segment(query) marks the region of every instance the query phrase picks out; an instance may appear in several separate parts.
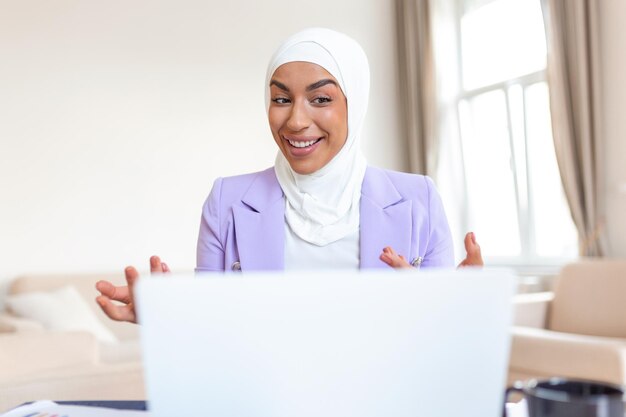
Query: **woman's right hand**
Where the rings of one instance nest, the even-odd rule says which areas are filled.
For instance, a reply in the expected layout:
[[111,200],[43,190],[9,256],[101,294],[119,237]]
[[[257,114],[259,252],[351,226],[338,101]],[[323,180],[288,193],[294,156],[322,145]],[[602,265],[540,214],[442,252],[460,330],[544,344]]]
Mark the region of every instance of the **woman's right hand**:
[[[134,285],[139,278],[139,274],[133,266],[129,266],[124,269],[127,286],[115,286],[109,282],[104,280],[96,282],[96,289],[101,293],[95,300],[107,316],[113,320],[137,323],[133,290]],[[166,263],[162,262],[158,256],[152,256],[150,259],[150,269],[152,274],[161,273],[168,273],[170,270]],[[122,304],[113,303],[114,300]]]

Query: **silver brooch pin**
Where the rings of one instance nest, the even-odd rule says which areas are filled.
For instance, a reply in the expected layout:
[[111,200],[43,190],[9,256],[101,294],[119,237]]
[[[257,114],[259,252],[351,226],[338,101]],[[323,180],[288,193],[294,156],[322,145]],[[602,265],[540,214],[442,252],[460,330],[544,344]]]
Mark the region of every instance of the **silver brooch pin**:
[[419,268],[423,261],[423,257],[417,256],[419,257],[414,258],[410,263],[413,267],[418,268]]

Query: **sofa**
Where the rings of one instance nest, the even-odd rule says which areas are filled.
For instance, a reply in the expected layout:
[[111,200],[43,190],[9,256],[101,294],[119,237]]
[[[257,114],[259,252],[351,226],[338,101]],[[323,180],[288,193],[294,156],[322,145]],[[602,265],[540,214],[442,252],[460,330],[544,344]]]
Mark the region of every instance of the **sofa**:
[[78,274],[74,275],[44,275],[22,276],[15,279],[9,287],[5,311],[0,313],[0,412],[28,401],[44,399],[65,400],[102,400],[106,399],[133,400],[145,399],[139,335],[139,327],[133,324],[111,321],[104,315],[94,300],[97,295],[94,285],[99,279],[106,279],[118,284],[124,283],[123,274]]
[[617,384],[626,384],[626,260],[583,260],[564,266],[555,280],[552,292],[516,296],[516,319],[512,332],[512,343],[508,378],[510,383],[516,380],[539,379],[557,376],[602,381]]
[[[0,313],[0,412],[28,401],[44,399],[63,400],[143,400],[145,396],[139,339],[139,326],[111,321],[101,311],[93,299],[98,295],[93,285],[100,279],[106,279],[119,285],[125,283],[121,274],[36,275],[19,277],[11,283],[7,310]],[[568,279],[559,276],[554,292],[521,293],[514,297],[515,325],[512,329],[512,347],[508,378],[509,385],[516,380],[561,376],[578,377],[624,383],[626,370],[626,341],[623,335],[617,338],[558,331],[554,330],[555,298],[567,311],[585,311],[593,321],[608,322],[598,315],[597,303],[606,299],[600,289],[578,291],[572,305],[568,300]],[[605,288],[622,298],[626,287],[615,287],[617,281],[613,278],[598,279],[592,287]],[[621,310],[626,303],[600,310],[600,314],[617,315],[614,324],[620,326],[625,323],[626,311]],[[583,270],[576,276],[596,276],[598,267],[606,273],[607,268],[593,264],[593,271]],[[567,323],[580,327],[579,321],[575,318]],[[57,309],[63,313],[60,317],[48,317],[57,315]],[[607,276],[621,276],[614,271]],[[38,310],[40,317],[32,317]],[[82,320],[73,320],[74,316],[79,316]],[[85,315],[94,320],[85,320]]]

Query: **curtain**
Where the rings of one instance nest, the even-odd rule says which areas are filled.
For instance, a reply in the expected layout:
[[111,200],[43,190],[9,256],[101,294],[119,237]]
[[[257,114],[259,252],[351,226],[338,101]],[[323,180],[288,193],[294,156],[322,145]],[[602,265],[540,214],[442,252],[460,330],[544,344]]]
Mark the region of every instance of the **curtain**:
[[396,0],[399,53],[399,63],[402,101],[406,128],[405,132],[409,153],[409,167],[412,172],[434,176],[436,171],[438,149],[436,127],[436,88],[430,14],[431,0]]
[[542,0],[546,30],[548,51],[547,71],[550,94],[550,103],[555,150],[561,177],[573,220],[578,231],[580,256],[605,256],[607,248],[605,229],[605,198],[603,168],[603,138],[601,130],[598,30],[598,0]]

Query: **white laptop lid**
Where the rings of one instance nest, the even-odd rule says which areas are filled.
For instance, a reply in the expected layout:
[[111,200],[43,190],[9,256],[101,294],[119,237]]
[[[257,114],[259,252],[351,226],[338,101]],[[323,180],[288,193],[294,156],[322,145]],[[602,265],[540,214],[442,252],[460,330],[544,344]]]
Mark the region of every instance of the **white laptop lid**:
[[415,271],[407,272],[336,272],[228,275],[194,277],[180,276],[142,279],[137,289],[149,407],[154,417],[169,417],[179,415],[257,417],[340,417],[408,416],[437,417],[500,417],[509,349],[509,330],[512,319],[513,276],[508,271]]

